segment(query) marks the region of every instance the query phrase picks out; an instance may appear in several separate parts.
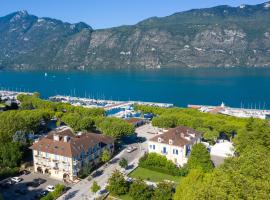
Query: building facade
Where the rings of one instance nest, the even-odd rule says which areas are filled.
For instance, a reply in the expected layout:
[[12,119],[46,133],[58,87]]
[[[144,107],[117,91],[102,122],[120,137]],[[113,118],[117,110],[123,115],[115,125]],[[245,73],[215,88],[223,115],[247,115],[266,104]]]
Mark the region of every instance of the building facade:
[[33,151],[33,155],[34,171],[38,173],[48,174],[53,178],[61,180],[70,181],[74,181],[78,176],[79,171],[86,165],[95,165],[99,163],[102,152],[106,149],[112,156],[114,149],[114,142],[113,138],[99,134],[91,133],[83,133],[76,135],[73,132],[69,127],[61,127],[51,132],[45,137],[36,142],[30,147]]
[[197,143],[201,142],[201,133],[190,128],[182,126],[181,126],[174,128],[170,129],[167,131],[157,135],[149,140],[148,145],[148,152],[151,153],[157,153],[161,155],[166,156],[167,159],[171,160],[178,166],[182,166],[187,163],[188,158],[193,145]]

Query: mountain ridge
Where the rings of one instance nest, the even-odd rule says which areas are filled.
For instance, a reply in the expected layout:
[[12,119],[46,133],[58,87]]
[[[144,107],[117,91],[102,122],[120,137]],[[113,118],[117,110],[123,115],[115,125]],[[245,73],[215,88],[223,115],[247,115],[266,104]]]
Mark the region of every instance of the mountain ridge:
[[100,68],[104,69],[111,68],[117,69],[126,68],[149,68],[172,67],[231,67],[235,66],[244,67],[270,67],[270,19],[270,2],[257,5],[242,5],[238,7],[232,7],[223,5],[210,8],[196,9],[177,13],[164,17],[151,17],[136,24],[95,30],[88,24],[80,22],[74,24],[51,18],[34,16],[25,11],[20,11],[12,13],[0,18],[0,60],[0,69],[9,70],[84,70]]

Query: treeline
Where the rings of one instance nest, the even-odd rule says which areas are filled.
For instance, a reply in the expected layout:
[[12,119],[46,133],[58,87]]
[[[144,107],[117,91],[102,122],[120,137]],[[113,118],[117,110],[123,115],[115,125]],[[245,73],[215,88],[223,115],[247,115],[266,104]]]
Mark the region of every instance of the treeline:
[[132,125],[121,119],[116,118],[112,117],[105,117],[105,110],[101,108],[86,108],[79,106],[73,106],[67,103],[55,102],[46,101],[37,97],[40,95],[32,95],[34,96],[26,95],[21,95],[17,97],[21,104],[21,109],[41,109],[48,110],[52,112],[54,117],[58,120],[58,125],[63,123],[71,127],[75,131],[95,131],[97,130],[107,135],[115,138],[119,138],[125,135],[134,133],[134,128]]

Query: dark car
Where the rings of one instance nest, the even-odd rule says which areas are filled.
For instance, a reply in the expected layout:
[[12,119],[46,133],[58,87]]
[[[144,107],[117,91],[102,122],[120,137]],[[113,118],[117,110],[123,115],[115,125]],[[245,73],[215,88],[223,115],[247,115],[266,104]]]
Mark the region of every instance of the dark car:
[[36,178],[38,179],[35,179],[31,182],[26,183],[27,186],[33,187],[37,187],[42,184],[46,182],[46,180],[41,178]]
[[36,194],[35,197],[35,198],[39,199],[47,195],[49,192],[45,190],[46,191],[42,191]]
[[2,184],[1,182],[0,187],[4,189],[8,189],[10,186],[11,185],[5,182],[3,183]]
[[30,174],[30,171],[26,170],[23,170],[21,171],[20,172],[21,175],[26,175]]

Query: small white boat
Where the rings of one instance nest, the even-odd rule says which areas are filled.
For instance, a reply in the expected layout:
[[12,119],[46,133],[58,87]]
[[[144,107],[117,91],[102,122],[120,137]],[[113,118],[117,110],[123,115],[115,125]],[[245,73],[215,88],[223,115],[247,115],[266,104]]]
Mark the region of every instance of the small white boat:
[[44,75],[46,78],[48,74],[46,73]]

